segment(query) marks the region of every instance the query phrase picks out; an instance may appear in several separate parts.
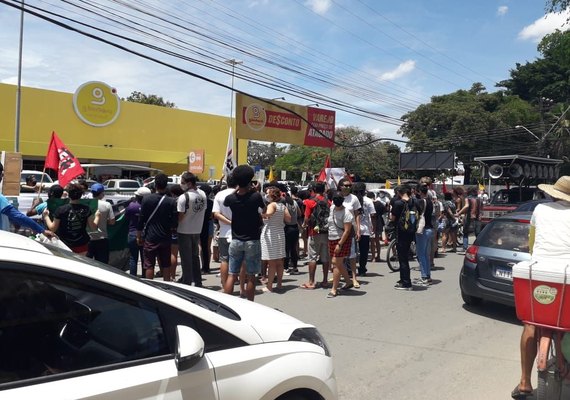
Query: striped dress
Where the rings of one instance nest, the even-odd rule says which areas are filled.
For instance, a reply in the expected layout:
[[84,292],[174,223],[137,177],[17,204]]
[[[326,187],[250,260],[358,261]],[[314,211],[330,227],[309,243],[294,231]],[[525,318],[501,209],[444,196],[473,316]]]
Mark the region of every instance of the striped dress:
[[262,260],[273,260],[280,259],[285,257],[285,242],[284,219],[285,205],[281,203],[276,203],[276,209],[275,213],[265,220],[261,235],[261,244]]

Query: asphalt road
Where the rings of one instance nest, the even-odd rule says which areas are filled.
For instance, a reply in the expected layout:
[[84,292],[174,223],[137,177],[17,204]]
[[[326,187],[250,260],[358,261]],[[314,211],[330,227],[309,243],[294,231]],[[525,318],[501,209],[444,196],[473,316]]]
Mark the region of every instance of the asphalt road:
[[[520,377],[519,348],[521,326],[512,308],[490,303],[474,308],[463,305],[460,295],[458,277],[463,256],[450,253],[436,259],[436,268],[432,273],[434,284],[428,288],[417,287],[411,292],[393,290],[399,275],[390,271],[385,262],[369,263],[367,276],[360,279],[361,288],[351,290],[335,298],[326,298],[327,289],[305,290],[298,286],[307,280],[307,267],[300,267],[300,274],[284,277],[284,293],[263,293],[258,289],[255,301],[282,311],[318,327],[332,349],[336,371],[340,399],[451,399],[474,400],[510,399],[510,393]],[[219,278],[211,274],[205,276],[204,285],[219,289]],[[419,278],[419,271],[412,270],[412,278]],[[533,378],[533,386],[536,387],[536,372]],[[316,279],[321,278],[319,265]],[[219,264],[212,263],[213,272]],[[414,261],[411,268],[418,267]],[[564,393],[570,393],[567,386]]]

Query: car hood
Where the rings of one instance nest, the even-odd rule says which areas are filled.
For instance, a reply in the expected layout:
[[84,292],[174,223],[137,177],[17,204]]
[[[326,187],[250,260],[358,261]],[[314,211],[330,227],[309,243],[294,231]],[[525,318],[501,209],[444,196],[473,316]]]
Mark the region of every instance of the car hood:
[[258,334],[262,342],[268,342],[287,341],[296,329],[314,326],[301,321],[276,309],[271,308],[261,304],[250,301],[234,296],[211,290],[173,282],[163,282],[191,293],[197,293],[222,304],[231,309],[240,317],[239,323],[248,325]]

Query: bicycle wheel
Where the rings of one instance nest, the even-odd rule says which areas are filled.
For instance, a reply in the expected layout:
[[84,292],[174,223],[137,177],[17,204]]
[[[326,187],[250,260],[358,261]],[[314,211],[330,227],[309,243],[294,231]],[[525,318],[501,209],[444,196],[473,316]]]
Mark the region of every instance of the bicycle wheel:
[[556,357],[551,357],[548,361],[546,370],[538,372],[537,400],[560,400],[562,392],[562,379],[556,365],[557,361]]
[[456,242],[457,246],[462,246],[463,244],[463,226],[461,225],[459,225],[456,235]]
[[395,272],[399,271],[400,267],[398,257],[396,244],[396,240],[392,240],[388,246],[387,251],[387,256],[386,258],[387,264],[390,270]]

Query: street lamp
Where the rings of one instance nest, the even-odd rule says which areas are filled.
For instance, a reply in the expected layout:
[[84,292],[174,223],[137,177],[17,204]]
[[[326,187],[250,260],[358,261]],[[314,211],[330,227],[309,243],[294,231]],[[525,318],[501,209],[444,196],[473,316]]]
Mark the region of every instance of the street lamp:
[[234,59],[230,59],[225,61],[225,63],[230,65],[232,66],[232,70],[231,91],[231,98],[230,117],[230,121],[233,117],[233,109],[234,89],[235,68],[236,64],[237,65],[243,64],[243,61]]
[[541,140],[540,138],[527,128],[524,126],[520,125],[516,125],[515,128],[518,129],[523,129],[525,130],[529,133],[540,142]]

